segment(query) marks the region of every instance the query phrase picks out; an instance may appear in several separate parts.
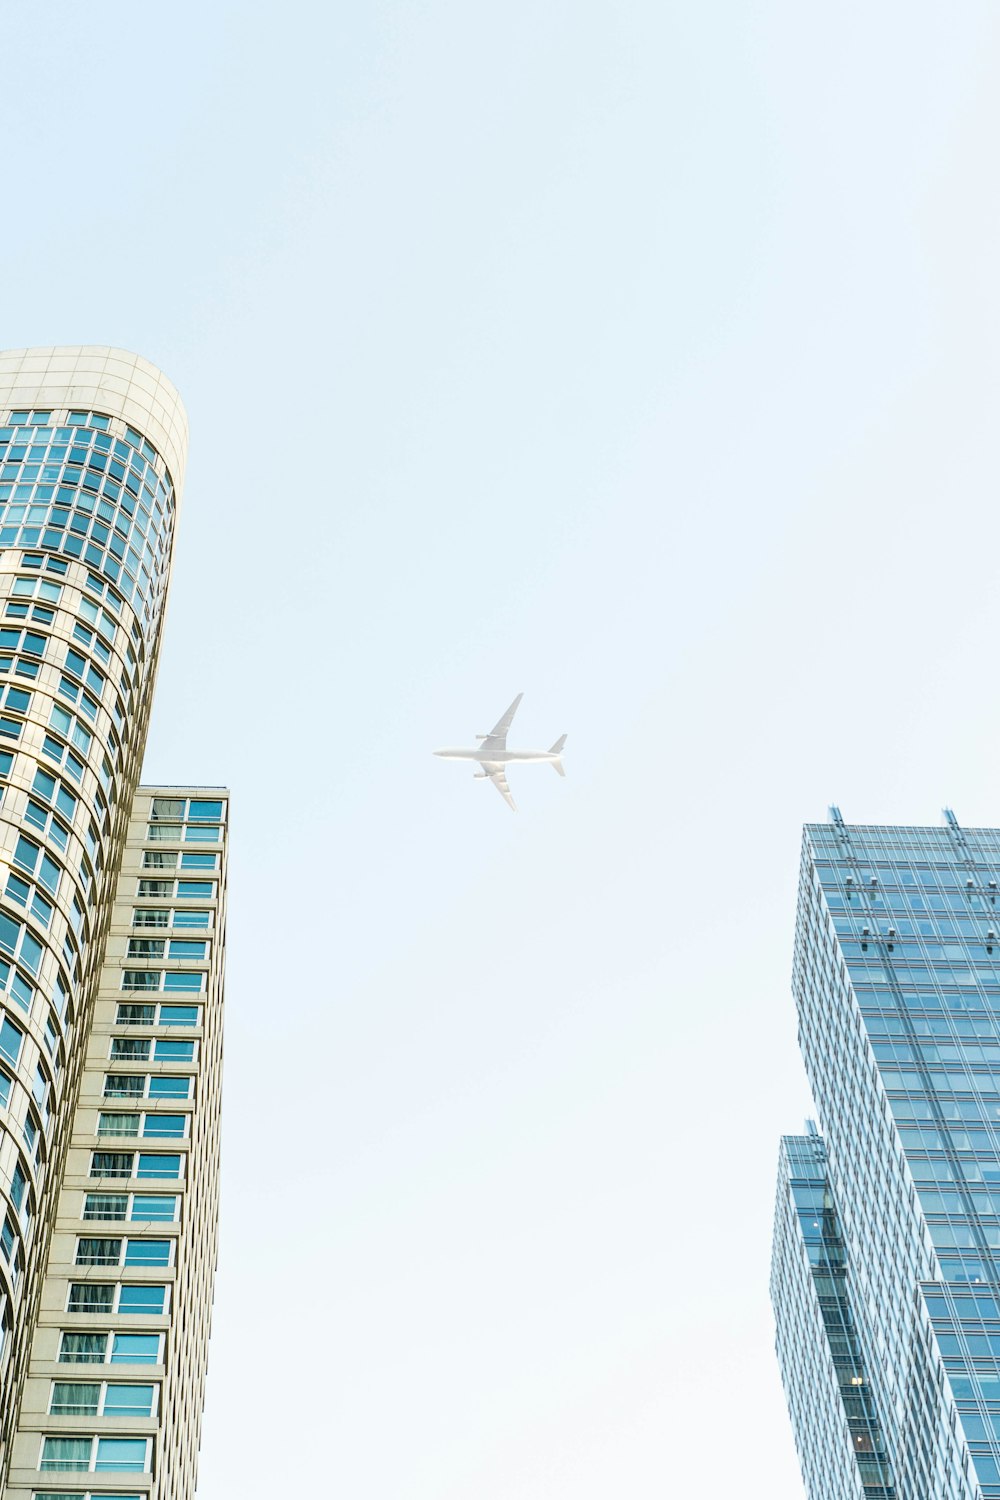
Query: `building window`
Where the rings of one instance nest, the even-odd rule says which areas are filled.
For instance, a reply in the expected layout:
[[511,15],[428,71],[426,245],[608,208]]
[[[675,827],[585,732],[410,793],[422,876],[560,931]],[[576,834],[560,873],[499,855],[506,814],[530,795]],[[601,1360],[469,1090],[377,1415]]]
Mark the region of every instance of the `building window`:
[[61,1338],[59,1357],[60,1363],[106,1363],[108,1333],[83,1333],[64,1331]]
[[136,1334],[103,1332],[87,1333],[63,1331],[59,1356],[60,1363],[155,1365],[162,1362],[162,1334]]
[[104,1438],[95,1436],[83,1438],[43,1437],[39,1467],[42,1472],[66,1471],[119,1473],[148,1471],[151,1444],[149,1439]]
[[115,1282],[91,1282],[71,1283],[67,1308],[70,1312],[107,1315],[114,1314],[141,1316],[162,1316],[167,1308],[167,1289],[164,1285],[146,1284],[123,1284]]
[[204,989],[205,973],[195,971],[144,970],[124,969],[121,989],[128,991],[200,992]]
[[179,1099],[188,1100],[192,1098],[194,1080],[191,1076],[177,1075],[107,1074],[105,1078],[104,1093],[105,1098],[150,1099]]
[[158,850],[146,850],[143,854],[143,869],[161,869],[172,870],[177,868],[178,859],[176,851]]
[[86,1265],[117,1266],[120,1261],[123,1240],[119,1239],[91,1238],[78,1239],[75,1264],[79,1266]]
[[137,1284],[139,1285],[121,1285],[118,1303],[119,1313],[137,1316],[163,1316],[167,1308],[167,1288],[161,1285]]
[[173,1194],[99,1194],[86,1194],[82,1218],[86,1220],[98,1220],[108,1222],[129,1221],[141,1223],[152,1222],[174,1223],[178,1220],[179,1199]]
[[87,1237],[78,1239],[75,1263],[77,1266],[132,1267],[148,1267],[165,1268],[171,1265],[173,1240],[103,1238]]
[[136,1177],[140,1179],[168,1179],[175,1180],[181,1177],[181,1165],[182,1159],[179,1155],[162,1153],[139,1153]]
[[131,1003],[123,1003],[118,1006],[116,1016],[116,1025],[148,1025],[193,1027],[200,1025],[200,1007],[196,1005],[178,1005],[154,1003],[137,1004]]
[[54,1382],[50,1399],[49,1415],[123,1417],[151,1417],[154,1413],[156,1386],[150,1385],[118,1384],[110,1382],[92,1382],[82,1383]]
[[21,835],[15,848],[13,862],[17,867],[38,878],[47,891],[54,896],[58,895],[61,867],[33,841]]
[[134,1113],[100,1113],[98,1121],[97,1132],[98,1136],[137,1137],[140,1133],[141,1115]]
[[0,1026],[0,1055],[8,1061],[12,1066],[16,1067],[19,1059],[21,1047],[23,1043],[23,1033],[5,1016]]
[[185,1123],[188,1116],[150,1113],[141,1115],[137,1113],[121,1114],[101,1113],[98,1122],[97,1135],[184,1138],[186,1134]]
[[11,591],[12,596],[20,599],[35,598],[50,603],[57,603],[61,597],[62,587],[43,578],[35,577],[15,577]]
[[134,1159],[134,1152],[94,1152],[92,1155],[90,1176],[100,1178],[131,1178]]
[[71,1283],[67,1307],[68,1312],[85,1313],[110,1313],[114,1311],[116,1287],[115,1283],[104,1283],[87,1282],[83,1283]]
[[[138,895],[140,899],[147,898],[166,899],[175,898],[209,900],[213,899],[215,892],[215,883],[211,881],[159,879],[140,879],[138,886]],[[173,915],[175,926],[181,913],[176,910]],[[159,855],[166,851],[145,851]]]
[[133,1194],[131,1201],[129,1218],[133,1222],[143,1223],[148,1222],[175,1223],[179,1218],[179,1199],[176,1195],[153,1194]]
[[218,866],[218,856],[214,854],[199,854],[186,852],[181,855],[180,868],[184,870],[216,870]]
[[127,1219],[129,1194],[99,1193],[88,1193],[85,1198],[82,1216],[84,1220],[114,1221]]
[[[195,961],[205,961],[207,956],[207,942],[176,939],[130,938],[128,944],[126,959],[161,960],[166,957],[170,960]],[[167,916],[167,912],[155,914]]]

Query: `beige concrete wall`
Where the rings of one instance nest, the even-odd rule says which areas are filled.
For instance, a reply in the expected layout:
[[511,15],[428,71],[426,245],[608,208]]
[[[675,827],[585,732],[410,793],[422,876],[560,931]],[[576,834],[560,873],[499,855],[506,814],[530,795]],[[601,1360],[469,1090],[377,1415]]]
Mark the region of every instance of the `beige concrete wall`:
[[[40,1489],[61,1489],[86,1495],[90,1487],[121,1488],[159,1500],[189,1500],[194,1497],[217,1247],[219,1129],[221,1096],[226,857],[227,793],[218,789],[139,787],[127,837],[65,1171],[55,1215],[50,1254],[5,1493],[7,1500],[27,1500]],[[45,1436],[148,1437],[151,1441],[149,1470],[126,1476],[41,1473],[38,1467]],[[147,939],[154,931],[208,944],[205,960],[163,960],[160,968],[205,975],[203,993],[123,992],[123,974],[144,965],[126,955],[130,938]],[[156,1389],[155,1415],[145,1419],[83,1418],[48,1414],[55,1381],[152,1383]],[[153,1366],[60,1362],[64,1333],[163,1333],[162,1359]],[[68,1313],[70,1286],[86,1282],[165,1285],[170,1302],[162,1316]],[[223,800],[220,841],[150,840],[148,832],[154,797]],[[173,1263],[167,1270],[75,1265],[80,1237],[173,1241]],[[181,1199],[178,1222],[83,1219],[87,1193],[164,1193]],[[169,1153],[183,1157],[183,1175],[176,1180],[92,1176],[94,1151]],[[190,1120],[185,1139],[98,1136],[101,1112],[184,1115]],[[190,1078],[191,1101],[171,1099],[134,1101],[105,1095],[107,1074],[115,1076]],[[201,1024],[194,1027],[120,1023],[120,1004],[198,1004]],[[109,1056],[115,1039],[154,1043],[158,1040],[194,1042],[192,1062],[112,1061]],[[217,856],[216,872],[143,869],[146,851],[182,859],[185,853]],[[153,929],[132,920],[135,912],[208,912],[209,926]],[[183,878],[212,882],[212,896],[139,895],[141,880],[173,882]]]

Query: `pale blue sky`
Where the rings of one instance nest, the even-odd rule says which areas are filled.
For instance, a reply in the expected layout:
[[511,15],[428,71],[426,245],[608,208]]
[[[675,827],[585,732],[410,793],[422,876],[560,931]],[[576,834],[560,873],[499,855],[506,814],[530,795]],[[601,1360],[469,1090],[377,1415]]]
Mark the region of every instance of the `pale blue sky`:
[[[997,822],[1000,333],[997,165],[1000,20],[994,4],[550,3],[10,4],[3,11],[1,344],[116,342],[157,361],[184,393],[193,441],[147,773],[150,779],[228,781],[234,789],[223,1232],[200,1500],[316,1493],[375,1500],[567,1500],[802,1493],[774,1361],[767,1281],[777,1137],[808,1110],[788,986],[800,825],[837,799],[849,821],[936,821],[945,801],[969,824]],[[568,731],[565,782],[540,766],[511,773],[520,813],[430,750],[486,730],[518,690],[526,693],[512,743],[547,745]],[[274,779],[288,738],[296,748],[294,784]]]

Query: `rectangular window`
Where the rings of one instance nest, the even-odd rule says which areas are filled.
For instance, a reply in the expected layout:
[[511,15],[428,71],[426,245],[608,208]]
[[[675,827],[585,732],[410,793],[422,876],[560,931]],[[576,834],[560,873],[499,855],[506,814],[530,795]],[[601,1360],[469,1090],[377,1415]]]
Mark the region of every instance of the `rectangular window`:
[[175,909],[172,914],[174,928],[197,929],[206,929],[210,924],[211,914],[208,910],[188,909]]
[[144,1138],[168,1138],[181,1139],[186,1136],[186,1123],[188,1116],[181,1114],[163,1114],[151,1113],[143,1116],[143,1125],[142,1134]]
[[150,1447],[149,1439],[140,1439],[96,1438],[95,1472],[121,1473],[126,1472],[146,1472],[149,1466],[148,1458]]
[[138,1136],[140,1132],[141,1115],[133,1113],[100,1113],[98,1121],[97,1132],[98,1136]]
[[194,1027],[201,1024],[201,1008],[196,1005],[176,1005],[162,1004],[159,1008],[159,1022],[160,1026],[183,1027]]
[[82,1283],[71,1283],[69,1292],[68,1311],[80,1313],[101,1313],[108,1314],[113,1312],[116,1288],[114,1283],[86,1282]]
[[166,993],[202,993],[207,975],[202,971],[175,971],[165,970],[163,978],[163,988]]
[[17,1066],[24,1034],[5,1017],[0,1025],[0,1053],[13,1067]]
[[116,1025],[154,1025],[156,1020],[157,1005],[153,1003],[124,1003],[118,1005],[116,1015]]
[[152,820],[183,820],[185,811],[185,803],[183,799],[179,799],[163,797],[154,797],[152,800],[151,815]]
[[188,1100],[193,1097],[194,1078],[187,1076],[162,1075],[149,1078],[148,1093],[149,1099],[179,1099]]
[[82,1216],[84,1220],[116,1221],[126,1219],[128,1207],[128,1195],[111,1193],[88,1193],[85,1198]]
[[195,1043],[190,1041],[156,1040],[154,1044],[154,1060],[162,1062],[189,1063],[194,1062],[194,1051]]
[[143,869],[163,869],[172,870],[177,868],[177,852],[164,850],[145,850],[143,854]]
[[123,973],[122,988],[127,991],[158,991],[161,986],[162,971],[143,971],[126,969]]
[[176,1077],[169,1074],[150,1078],[141,1073],[107,1073],[103,1087],[105,1098],[126,1098],[130,1100],[141,1100],[146,1097],[152,1100],[188,1100],[192,1097],[194,1080],[190,1077]]
[[134,1156],[132,1152],[93,1152],[90,1173],[91,1177],[112,1178],[126,1178],[132,1175]]
[[169,942],[168,956],[170,960],[201,961],[206,960],[207,943],[203,941],[180,940],[171,938]]
[[132,919],[132,926],[143,928],[165,929],[170,926],[171,916],[170,910],[166,908],[138,908],[133,910]]
[[120,1262],[122,1243],[122,1239],[82,1238],[78,1240],[75,1264],[79,1266],[90,1265],[117,1266]]
[[144,1096],[146,1080],[145,1076],[140,1074],[132,1075],[109,1074],[105,1076],[104,1096],[114,1098],[140,1098]]
[[161,1363],[162,1334],[113,1334],[110,1363],[119,1364],[137,1364],[144,1365]]
[[185,842],[218,843],[221,837],[221,830],[219,825],[202,824],[204,825],[191,824],[185,826],[184,838]]
[[137,1284],[139,1285],[121,1285],[118,1306],[119,1313],[140,1316],[163,1315],[166,1309],[167,1289],[162,1285]]
[[60,1363],[104,1363],[106,1359],[108,1337],[107,1333],[81,1333],[65,1331],[62,1335],[59,1357]]
[[42,1472],[90,1472],[94,1440],[90,1437],[84,1438],[68,1438],[44,1437],[39,1467]]
[[106,1417],[132,1418],[152,1416],[154,1408],[155,1387],[151,1385],[114,1384],[109,1382],[105,1387],[101,1414]]
[[55,1382],[52,1387],[49,1410],[51,1415],[97,1416],[99,1408],[102,1389],[100,1382],[84,1383]]
[[191,853],[186,852],[181,855],[181,869],[186,870],[215,870],[218,866],[218,856],[214,854]]
[[[161,959],[165,956],[166,947],[165,940],[146,938],[131,938],[128,943],[126,955],[128,959]],[[157,925],[166,926],[165,922]],[[167,915],[164,911],[163,916]]]
[[143,1267],[166,1268],[171,1265],[173,1240],[131,1239],[126,1242],[124,1265],[133,1268]]
[[152,823],[148,826],[147,835],[148,841],[173,842],[180,842],[182,831],[181,825],[172,823]]
[[132,1198],[130,1218],[133,1222],[163,1222],[170,1223],[177,1222],[179,1215],[178,1211],[179,1199],[174,1195],[152,1194],[135,1194]]
[[136,1175],[139,1179],[166,1179],[177,1180],[181,1175],[181,1159],[180,1155],[161,1153],[140,1153]]

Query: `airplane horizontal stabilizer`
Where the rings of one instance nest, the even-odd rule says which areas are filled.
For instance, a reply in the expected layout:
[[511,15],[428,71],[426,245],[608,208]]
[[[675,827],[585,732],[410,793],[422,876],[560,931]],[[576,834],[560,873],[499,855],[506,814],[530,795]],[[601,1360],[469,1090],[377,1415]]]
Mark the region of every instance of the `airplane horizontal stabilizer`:
[[558,760],[549,762],[561,777],[565,777],[565,772],[561,760]]
[[561,754],[566,742],[567,736],[564,734],[553,744],[548,753],[557,755]]

